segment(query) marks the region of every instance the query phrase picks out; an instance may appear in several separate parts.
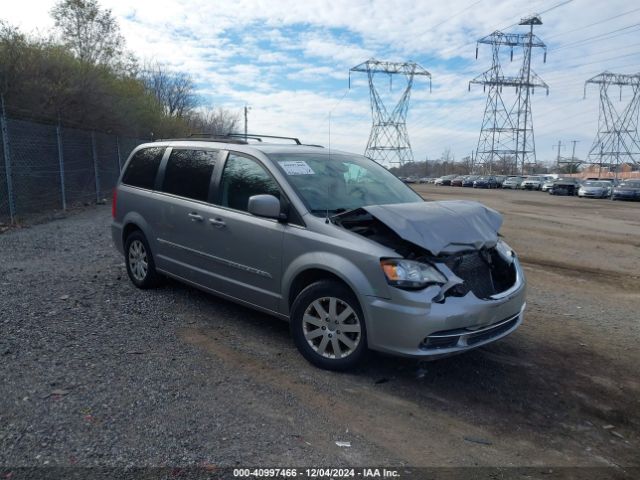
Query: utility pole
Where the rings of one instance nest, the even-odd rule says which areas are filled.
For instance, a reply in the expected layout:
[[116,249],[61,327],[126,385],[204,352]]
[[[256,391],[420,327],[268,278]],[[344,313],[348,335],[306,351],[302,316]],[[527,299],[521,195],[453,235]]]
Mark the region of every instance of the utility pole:
[[244,136],[245,142],[247,141],[248,129],[248,112],[250,109],[251,108],[246,105],[244,107]]
[[572,140],[573,147],[572,150],[572,156],[571,158],[572,162],[570,168],[570,174],[573,174],[573,170],[575,163],[576,159],[575,155],[576,145],[579,141],[577,140]]
[[563,141],[559,140],[557,145],[555,145],[553,146],[555,147],[557,146],[557,164],[558,168],[560,166],[561,158],[560,151],[562,146],[562,142]]

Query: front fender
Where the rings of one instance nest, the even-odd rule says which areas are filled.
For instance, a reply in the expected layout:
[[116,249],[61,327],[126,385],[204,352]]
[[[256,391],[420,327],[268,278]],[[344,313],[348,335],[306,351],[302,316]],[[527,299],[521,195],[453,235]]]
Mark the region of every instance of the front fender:
[[[309,252],[299,256],[289,264],[288,268],[283,272],[282,283],[283,300],[287,300],[289,297],[294,280],[302,273],[308,270],[322,270],[330,273],[339,278],[350,287],[363,306],[363,297],[370,296],[389,298],[388,287],[378,262],[373,259],[365,265],[368,275],[356,264],[342,256],[329,252]],[[289,315],[289,306],[288,301],[284,301],[281,308],[283,314]]]

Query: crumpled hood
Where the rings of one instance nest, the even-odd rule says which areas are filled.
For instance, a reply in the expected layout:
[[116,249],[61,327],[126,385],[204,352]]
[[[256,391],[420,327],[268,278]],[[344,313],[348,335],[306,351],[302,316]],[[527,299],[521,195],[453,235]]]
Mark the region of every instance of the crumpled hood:
[[502,224],[502,215],[476,201],[451,201],[423,202],[368,206],[362,208],[389,227],[403,239],[428,250],[434,255],[453,253],[470,248],[479,249],[483,247],[493,247],[497,243],[499,230]]

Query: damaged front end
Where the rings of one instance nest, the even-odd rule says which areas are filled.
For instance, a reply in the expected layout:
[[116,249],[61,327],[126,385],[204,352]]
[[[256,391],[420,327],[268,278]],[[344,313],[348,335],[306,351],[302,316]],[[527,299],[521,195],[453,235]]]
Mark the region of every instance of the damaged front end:
[[[404,260],[382,259],[382,266],[390,284],[404,289],[421,289],[434,284],[440,285],[439,291],[430,301],[442,304],[448,296],[463,297],[470,292],[479,299],[488,300],[509,291],[518,282],[518,271],[514,262],[515,254],[497,235],[503,219],[498,213],[475,202],[452,201],[448,202],[432,202],[364,207],[333,217],[336,224],[394,250]],[[426,275],[408,270],[420,270],[419,265],[427,265],[441,275],[429,270]],[[395,279],[412,275],[413,281]]]
[[332,217],[335,224],[393,250],[398,256],[379,259],[390,286],[389,298],[369,297],[363,300],[369,318],[368,329],[369,345],[372,349],[410,357],[433,359],[455,354],[490,343],[511,333],[522,323],[525,304],[525,279],[516,255],[497,235],[503,221],[500,214],[476,202],[426,202],[364,207]]

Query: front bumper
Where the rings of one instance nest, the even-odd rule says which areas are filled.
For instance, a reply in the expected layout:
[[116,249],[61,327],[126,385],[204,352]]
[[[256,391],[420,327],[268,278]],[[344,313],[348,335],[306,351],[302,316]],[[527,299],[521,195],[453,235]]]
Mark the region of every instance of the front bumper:
[[579,191],[579,196],[583,197],[604,198],[609,197],[608,192],[604,191]]
[[440,287],[435,286],[419,291],[409,291],[392,288],[392,299],[385,299],[377,297],[364,297],[363,307],[367,321],[368,343],[371,349],[396,355],[408,357],[432,359],[459,353],[491,343],[515,331],[522,322],[525,305],[526,283],[522,269],[516,257],[515,261],[516,281],[511,288],[486,300],[479,299],[471,291],[462,297],[448,296],[441,304],[430,301],[440,292]]
[[640,194],[636,194],[633,192],[613,192],[612,198],[616,199],[629,200],[640,200]]

